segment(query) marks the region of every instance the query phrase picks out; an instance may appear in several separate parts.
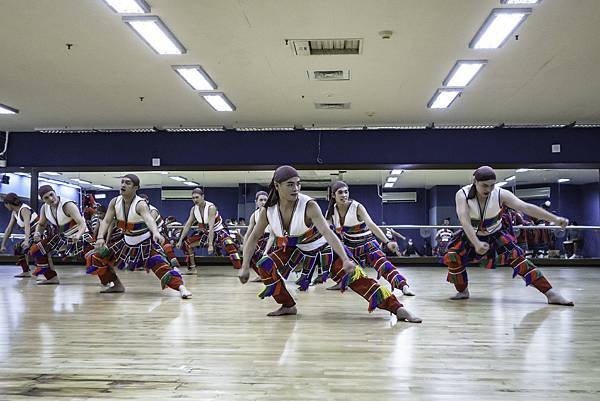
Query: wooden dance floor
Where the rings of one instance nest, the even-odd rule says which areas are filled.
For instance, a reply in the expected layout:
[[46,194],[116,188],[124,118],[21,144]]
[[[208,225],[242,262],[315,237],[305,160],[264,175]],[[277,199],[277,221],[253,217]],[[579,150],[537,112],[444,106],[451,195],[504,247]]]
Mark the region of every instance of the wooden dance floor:
[[187,286],[194,293],[192,300],[181,300],[175,291],[161,291],[157,278],[142,272],[120,274],[128,291],[124,294],[98,294],[97,277],[85,276],[83,268],[59,266],[61,285],[36,287],[33,279],[15,279],[18,268],[0,266],[0,400],[101,400],[112,399],[161,400],[399,400],[403,399],[444,400],[600,400],[600,269],[576,267],[542,269],[550,281],[576,302],[575,308],[548,305],[536,289],[526,288],[520,278],[511,279],[510,268],[487,271],[470,268],[472,300],[448,301],[454,287],[446,283],[444,268],[410,267],[402,269],[418,296],[400,300],[425,321],[420,325],[396,322],[384,311],[367,312],[367,303],[350,291],[343,294],[326,290],[323,284],[297,296],[300,315],[268,319],[264,314],[276,308],[273,299],[258,300],[259,283],[240,285],[231,267],[204,267],[198,276],[186,276]]

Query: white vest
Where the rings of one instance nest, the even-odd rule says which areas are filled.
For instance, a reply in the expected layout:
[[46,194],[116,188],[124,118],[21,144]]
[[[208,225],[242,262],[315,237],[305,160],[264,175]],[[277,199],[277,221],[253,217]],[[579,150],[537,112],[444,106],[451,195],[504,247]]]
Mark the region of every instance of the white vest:
[[24,228],[25,227],[25,223],[21,217],[21,213],[24,208],[29,210],[31,214],[30,217],[30,224],[33,225],[36,221],[38,217],[37,213],[31,209],[31,207],[25,204],[22,204],[18,211],[13,211],[12,214],[15,218],[15,220],[17,224],[20,228]]
[[[261,211],[260,207],[259,209],[256,209],[252,216],[250,217],[254,219],[254,223],[256,224],[259,220],[259,216]],[[268,224],[264,231],[264,234],[269,234],[271,231],[270,227]]]
[[[478,235],[489,235],[499,230],[502,225],[501,215],[502,211],[500,196],[501,188],[499,187],[494,187],[487,198],[483,208],[480,207],[477,197],[467,200],[472,227],[476,230]],[[466,199],[473,184],[462,187],[464,188],[461,189]]]
[[158,212],[157,213],[157,217],[155,219],[155,221],[159,230],[164,226],[164,220],[163,220],[159,210],[157,208],[150,204],[148,204],[150,211],[151,214],[154,211]]
[[151,237],[151,234],[148,229],[143,218],[136,211],[136,206],[140,201],[145,202],[145,200],[137,195],[131,202],[127,216],[125,214],[123,197],[120,195],[116,198],[115,205],[115,211],[117,220],[122,223],[128,224],[138,224],[143,223],[143,227],[141,227],[133,232],[126,228],[124,229],[124,233],[125,242],[129,245],[136,245]]
[[[337,205],[334,205],[334,213],[332,217],[333,223],[336,230],[342,229],[343,237],[347,245],[354,244],[355,246],[358,242],[367,240],[372,234],[371,230],[364,223],[364,221],[360,221],[358,217],[358,208],[361,204],[359,202],[352,200],[348,208],[342,226],[341,217]],[[342,228],[350,228],[363,225],[362,229],[358,232],[350,233],[352,232],[344,232]]]
[[[283,225],[280,217],[279,204],[267,208],[267,216],[270,227],[276,237],[298,237],[303,235],[311,229],[305,225],[305,215],[307,203],[312,200],[309,196],[299,193],[297,202],[294,210],[292,214],[292,219],[290,223],[290,228],[289,232],[284,232]],[[300,250],[311,251],[323,246],[328,242],[321,236],[314,241],[307,244],[298,244],[297,246]]]
[[[202,225],[208,228],[209,210],[210,206],[216,207],[212,202],[206,201],[205,202],[203,213],[198,205],[194,205],[194,215],[197,222]],[[224,229],[220,216],[217,209],[215,218],[214,229],[215,232]]]
[[[69,236],[75,233],[78,229],[76,225],[69,227],[65,227],[73,223],[74,223],[74,219],[66,215],[64,211],[64,205],[68,203],[76,203],[73,201],[59,198],[59,203],[57,207],[56,216],[52,213],[50,205],[44,204],[41,209],[41,214],[43,214],[46,218],[49,223],[57,227],[60,227],[60,231],[66,236]],[[86,231],[87,233],[87,226]]]

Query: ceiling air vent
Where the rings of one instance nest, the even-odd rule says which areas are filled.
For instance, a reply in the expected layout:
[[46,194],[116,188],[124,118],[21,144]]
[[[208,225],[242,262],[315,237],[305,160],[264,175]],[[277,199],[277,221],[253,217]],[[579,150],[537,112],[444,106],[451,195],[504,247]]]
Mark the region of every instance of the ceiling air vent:
[[333,103],[329,102],[323,103],[315,102],[315,108],[318,109],[334,109],[338,110],[345,109],[350,109],[350,102]]
[[321,81],[337,81],[350,80],[350,70],[315,70],[311,71],[307,71],[307,74],[310,80]]
[[312,40],[304,39],[288,40],[287,42],[290,46],[294,54],[298,56],[327,55],[353,55],[360,54],[362,50],[363,39],[342,39],[316,39]]

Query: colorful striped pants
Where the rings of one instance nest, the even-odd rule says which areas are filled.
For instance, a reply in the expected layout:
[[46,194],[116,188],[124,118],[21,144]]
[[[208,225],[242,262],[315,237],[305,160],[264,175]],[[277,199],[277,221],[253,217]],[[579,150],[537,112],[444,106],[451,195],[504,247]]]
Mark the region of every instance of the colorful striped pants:
[[[402,305],[392,293],[378,284],[376,280],[367,277],[361,267],[358,264],[352,274],[346,273],[343,269],[342,260],[334,253],[329,274],[332,279],[341,284],[342,292],[348,287],[367,300],[369,313],[377,308],[395,313]],[[295,302],[287,289],[284,281],[292,270],[289,261],[296,250],[295,246],[285,248],[279,248],[262,257],[258,262],[257,267],[265,288],[258,296],[262,298],[272,296],[278,304],[287,307],[295,306]]]
[[347,247],[351,252],[354,258],[363,266],[369,266],[375,269],[378,273],[377,279],[382,277],[390,283],[392,290],[397,289],[402,289],[407,283],[406,277],[402,276],[392,263],[387,259],[375,238],[363,244],[351,246],[350,244],[346,244]]
[[515,236],[504,228],[491,235],[478,237],[480,240],[489,244],[490,248],[487,254],[479,255],[462,230],[457,231],[449,244],[446,254],[442,257],[442,261],[448,268],[447,281],[454,284],[457,291],[462,292],[468,287],[468,278],[466,267],[469,263],[474,262],[485,268],[494,269],[498,266],[510,265],[513,270],[513,278],[518,275],[522,277],[526,286],[532,285],[542,293],[546,293],[552,286],[533,262],[526,258],[522,249],[517,245]]
[[124,239],[103,250],[89,253],[86,259],[87,274],[98,276],[102,284],[106,285],[118,279],[115,271],[115,267],[120,269],[129,268],[133,270],[139,266],[143,266],[147,272],[152,271],[160,281],[162,289],[168,287],[177,291],[180,285],[183,285],[183,279],[179,272],[171,268],[167,261],[166,256],[161,246],[150,238],[137,245],[128,245]]
[[36,276],[43,274],[46,279],[50,279],[57,276],[57,272],[49,266],[49,258],[52,253],[60,252],[68,256],[81,256],[85,258],[87,254],[93,251],[93,240],[89,233],[84,233],[78,241],[74,241],[60,234],[57,233],[47,237],[32,245],[29,250],[29,254],[34,260],[36,268],[32,274]]
[[[227,231],[223,229],[214,232],[214,245],[224,250],[227,254],[234,268],[239,270],[241,267],[241,259],[239,254],[239,250],[232,238],[228,235]],[[183,246],[186,257],[185,261],[187,268],[192,264],[193,250],[192,245],[198,243],[198,247],[208,247],[208,231],[200,231],[195,234],[186,238],[183,243]]]

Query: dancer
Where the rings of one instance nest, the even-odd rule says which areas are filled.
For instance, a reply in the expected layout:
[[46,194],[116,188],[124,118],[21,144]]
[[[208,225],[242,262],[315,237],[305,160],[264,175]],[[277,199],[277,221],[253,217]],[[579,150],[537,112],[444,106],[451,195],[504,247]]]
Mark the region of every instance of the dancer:
[[[267,316],[293,315],[297,313],[296,303],[286,288],[284,281],[291,271],[288,263],[295,250],[300,249],[304,252],[317,253],[329,243],[335,253],[331,267],[330,275],[337,282],[342,282],[342,291],[348,286],[368,301],[370,311],[379,308],[395,313],[399,320],[414,322],[422,321],[405,309],[395,296],[372,279],[367,277],[360,266],[352,259],[351,255],[328,225],[318,206],[314,200],[300,192],[300,180],[298,172],[292,166],[281,166],[275,172],[270,186],[268,199],[264,209],[260,211],[256,226],[249,236],[244,248],[246,254],[253,252],[260,237],[269,224],[275,236],[276,247],[258,261],[257,266],[265,288],[259,295],[262,299],[271,295],[281,307]],[[240,281],[245,284],[249,279],[250,258],[243,260],[243,266],[239,274]]]
[[154,219],[158,229],[165,240],[160,244],[164,251],[171,266],[177,270],[180,266],[174,251],[168,235],[168,228],[159,211],[159,210],[150,203],[149,196],[146,194],[140,194],[139,196],[146,201],[149,207],[150,213],[153,218]]
[[[255,250],[251,257],[250,266],[256,273],[258,277],[251,281],[253,282],[262,282],[256,264],[260,258],[270,250],[273,244],[274,238],[268,225],[264,231],[263,235],[259,239]],[[267,192],[263,191],[258,191],[255,195],[255,201],[256,209],[251,216],[249,220],[249,224],[243,242],[245,243],[247,239],[256,226],[260,212],[266,203],[268,196]]]
[[[93,240],[83,217],[74,201],[64,199],[58,196],[50,185],[43,185],[37,191],[44,203],[40,209],[39,220],[33,235],[34,242],[29,251],[29,255],[35,260],[36,268],[33,274],[36,276],[43,275],[44,279],[38,278],[38,284],[59,284],[59,279],[56,271],[50,266],[49,261],[50,254],[60,252],[67,256],[80,256],[85,257],[93,248]],[[50,222],[52,234],[42,239],[42,234],[46,229]]]
[[[396,269],[394,265],[388,261],[377,240],[378,239],[382,242],[382,246],[387,248],[394,253],[398,252],[398,244],[394,241],[390,241],[383,232],[373,221],[364,206],[360,202],[350,199],[349,186],[344,181],[337,181],[329,187],[329,195],[330,199],[326,217],[329,223],[332,224],[341,237],[344,244],[351,252],[354,258],[363,266],[370,266],[378,272],[377,280],[382,276],[390,283],[392,291],[399,289],[404,295],[413,296],[414,294],[409,288],[407,281]],[[338,285],[327,289],[340,289]]]
[[[217,245],[227,253],[232,264],[235,269],[240,269],[241,262],[237,247],[225,228],[221,217],[216,206],[212,203],[205,200],[204,191],[200,188],[195,188],[192,192],[192,199],[194,206],[190,209],[190,213],[177,243],[177,249],[183,248],[186,255],[186,263],[188,272],[192,272],[196,266],[193,247],[207,247],[208,253],[212,255],[214,252],[214,245]],[[186,237],[195,221],[197,223],[196,232],[189,237]]]
[[[125,288],[115,272],[114,267],[121,269],[128,268],[132,270],[139,266],[143,266],[147,272],[152,271],[160,281],[163,289],[168,287],[179,292],[182,299],[186,299],[192,296],[191,292],[185,288],[180,272],[170,268],[163,250],[160,245],[165,240],[160,233],[146,201],[136,194],[141,184],[139,178],[133,174],[127,174],[121,178],[120,195],[112,199],[108,207],[105,217],[100,224],[96,246],[96,250],[87,259],[88,273],[98,275],[105,288],[100,293],[117,293],[124,292]],[[122,239],[107,247],[105,238],[109,226],[116,216],[118,228],[123,229],[124,235]]]
[[13,251],[15,256],[17,256],[17,264],[22,268],[22,272],[13,277],[20,278],[31,277],[31,273],[29,267],[28,252],[33,240],[33,231],[38,221],[38,217],[37,213],[21,200],[16,193],[11,192],[5,195],[3,202],[5,207],[11,212],[11,217],[4,234],[0,247],[0,252],[5,253],[7,249],[6,244],[12,234],[15,224],[23,230],[25,235],[23,240],[15,244]]
[[496,186],[496,173],[490,166],[481,166],[473,173],[473,183],[462,188],[456,194],[456,208],[458,217],[463,228],[455,233],[442,260],[448,267],[447,281],[454,284],[458,293],[450,299],[457,300],[469,298],[468,281],[466,266],[474,260],[487,268],[494,268],[498,265],[510,264],[514,271],[513,276],[519,275],[524,279],[526,286],[532,285],[547,297],[548,303],[573,306],[573,302],[566,299],[557,291],[553,289],[549,282],[531,261],[525,258],[523,250],[517,245],[510,220],[503,211],[503,205],[533,217],[552,222],[564,228],[568,223],[567,219],[557,216],[534,205],[524,202],[510,192]]

